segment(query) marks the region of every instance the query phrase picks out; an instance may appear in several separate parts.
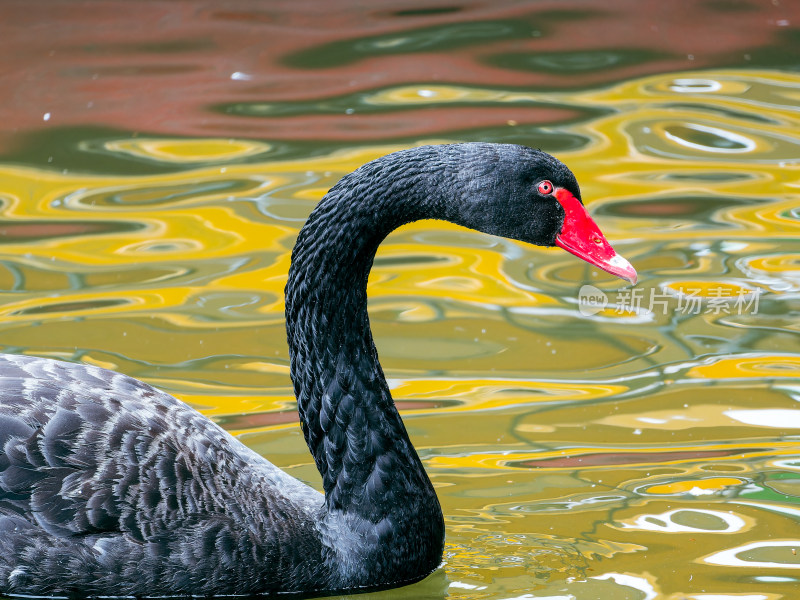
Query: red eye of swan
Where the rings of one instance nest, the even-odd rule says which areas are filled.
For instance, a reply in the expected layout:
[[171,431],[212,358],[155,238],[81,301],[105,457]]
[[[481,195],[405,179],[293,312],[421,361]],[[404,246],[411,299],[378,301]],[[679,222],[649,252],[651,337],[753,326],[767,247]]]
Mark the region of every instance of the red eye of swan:
[[547,180],[542,180],[538,185],[538,192],[543,195],[549,195],[553,193],[554,188],[551,182]]

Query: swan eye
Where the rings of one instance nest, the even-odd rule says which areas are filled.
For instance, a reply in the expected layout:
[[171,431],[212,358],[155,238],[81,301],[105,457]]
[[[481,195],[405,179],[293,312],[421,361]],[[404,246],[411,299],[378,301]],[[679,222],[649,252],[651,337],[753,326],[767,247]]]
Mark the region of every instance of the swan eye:
[[554,188],[552,183],[548,180],[544,180],[538,183],[538,192],[543,195],[549,195],[553,193]]

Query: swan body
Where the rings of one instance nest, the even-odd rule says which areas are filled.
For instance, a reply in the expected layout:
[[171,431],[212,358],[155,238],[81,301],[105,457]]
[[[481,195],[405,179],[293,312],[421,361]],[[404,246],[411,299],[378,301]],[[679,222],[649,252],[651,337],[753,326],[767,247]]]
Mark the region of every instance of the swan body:
[[35,596],[167,596],[293,593],[305,595],[384,588],[420,580],[440,565],[444,541],[444,521],[437,497],[398,415],[379,364],[367,316],[366,281],[378,245],[395,227],[422,218],[446,219],[482,231],[547,246],[557,245],[623,278],[635,280],[633,268],[612,250],[583,208],[575,178],[564,165],[545,153],[513,145],[462,144],[414,148],[375,160],[342,179],[321,201],[298,236],[286,289],[286,316],[292,375],[303,432],[323,480],[324,495],[280,470],[189,406],[138,380],[101,368],[28,356],[0,355],[0,594]]

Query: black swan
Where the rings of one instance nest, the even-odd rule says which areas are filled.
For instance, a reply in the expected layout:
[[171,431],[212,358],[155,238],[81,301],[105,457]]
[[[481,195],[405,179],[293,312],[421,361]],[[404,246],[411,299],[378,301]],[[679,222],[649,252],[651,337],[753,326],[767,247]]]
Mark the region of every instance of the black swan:
[[384,588],[419,581],[441,565],[445,527],[437,497],[393,404],[372,339],[367,312],[366,281],[378,245],[394,228],[418,219],[444,219],[477,230],[543,246],[558,246],[615,275],[635,283],[635,269],[612,249],[582,205],[577,180],[566,166],[548,154],[522,146],[469,143],[419,147],[378,158],[341,179],[324,197],[301,230],[293,254],[286,291],[286,322],[293,380],[303,432],[323,479],[324,495],[289,476],[184,403],[138,380],[101,368],[27,356],[0,355],[0,594],[34,596],[197,596],[290,593],[310,595]]

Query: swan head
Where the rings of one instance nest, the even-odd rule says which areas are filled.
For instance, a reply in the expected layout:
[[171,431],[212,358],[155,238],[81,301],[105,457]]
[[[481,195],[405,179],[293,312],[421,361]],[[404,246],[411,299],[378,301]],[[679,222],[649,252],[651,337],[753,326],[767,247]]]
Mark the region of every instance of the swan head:
[[455,163],[456,174],[449,184],[455,187],[454,194],[460,197],[456,214],[451,214],[452,220],[473,229],[545,247],[558,246],[593,265],[633,284],[637,281],[636,271],[629,262],[615,251],[583,205],[579,186],[572,171],[559,160],[544,152],[516,144],[461,144],[459,156]]

